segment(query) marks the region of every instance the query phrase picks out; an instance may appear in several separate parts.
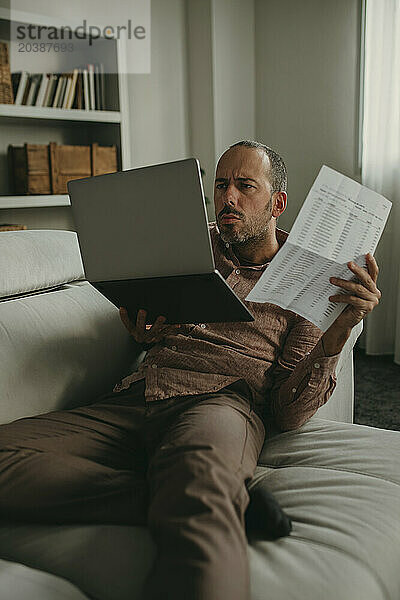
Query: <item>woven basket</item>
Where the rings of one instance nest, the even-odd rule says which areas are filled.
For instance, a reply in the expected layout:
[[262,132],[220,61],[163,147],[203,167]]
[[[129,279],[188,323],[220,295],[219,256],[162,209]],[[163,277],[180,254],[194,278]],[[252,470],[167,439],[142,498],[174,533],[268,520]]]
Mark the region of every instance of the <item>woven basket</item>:
[[8,44],[4,42],[0,42],[0,103],[5,104],[13,104],[13,97],[11,77],[10,69],[8,48]]

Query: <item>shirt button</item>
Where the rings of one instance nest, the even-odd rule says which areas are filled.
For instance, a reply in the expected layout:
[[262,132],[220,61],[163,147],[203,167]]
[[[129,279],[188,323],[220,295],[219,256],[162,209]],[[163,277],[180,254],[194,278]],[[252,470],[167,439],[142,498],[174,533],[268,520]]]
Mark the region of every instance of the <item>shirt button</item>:
[[298,390],[295,388],[296,387],[292,388],[292,393],[294,393]]
[[320,367],[320,364],[318,363],[314,363],[314,367],[317,369],[321,368]]
[[225,243],[226,248],[229,248],[229,243]]
[[153,364],[150,366],[154,369],[157,368],[157,364]]
[[200,327],[204,329],[205,327],[206,329],[206,324],[202,323],[201,325],[200,323]]
[[176,349],[177,351],[177,347],[174,345],[170,348],[175,351]]
[[236,274],[240,274],[240,270],[238,269],[236,269],[235,272]]

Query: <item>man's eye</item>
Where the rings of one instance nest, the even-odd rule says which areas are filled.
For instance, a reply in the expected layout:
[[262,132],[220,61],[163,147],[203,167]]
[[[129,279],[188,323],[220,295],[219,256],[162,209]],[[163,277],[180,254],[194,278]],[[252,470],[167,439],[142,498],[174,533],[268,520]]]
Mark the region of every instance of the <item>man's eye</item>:
[[216,186],[217,189],[221,189],[225,187],[226,187],[227,184],[225,183],[217,183]]
[[247,189],[250,188],[252,188],[255,187],[249,184],[242,183],[241,186]]

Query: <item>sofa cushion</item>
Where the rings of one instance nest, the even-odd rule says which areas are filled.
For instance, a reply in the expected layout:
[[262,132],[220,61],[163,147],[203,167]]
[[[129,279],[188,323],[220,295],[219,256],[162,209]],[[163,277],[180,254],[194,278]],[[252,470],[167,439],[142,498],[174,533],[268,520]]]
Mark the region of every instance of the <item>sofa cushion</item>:
[[[251,485],[255,485],[263,478],[293,521],[293,530],[290,536],[277,541],[251,540],[249,554],[253,600],[263,600],[267,597],[276,600],[397,600],[400,596],[400,578],[398,572],[400,555],[400,432],[377,429],[364,426],[332,422],[314,417],[298,430],[277,435],[266,441]],[[147,529],[127,526],[9,526],[0,527],[0,556],[65,577],[90,596],[100,600],[139,600],[141,586],[151,566],[154,548]]]
[[397,600],[400,596],[400,579],[398,571],[400,558],[400,432],[373,428],[353,424],[335,423],[313,418],[300,429],[275,436],[266,443],[261,454],[252,485],[257,485],[260,479],[266,481],[280,503],[293,520],[294,525],[292,535],[275,543],[256,541],[250,549],[254,600],[263,598],[267,587],[271,598],[304,600],[308,598],[322,598],[326,600]]
[[8,422],[21,417],[86,404],[112,389],[124,374],[130,370],[130,363],[134,358],[134,346],[128,333],[120,321],[118,309],[85,280],[66,284],[55,290],[11,299],[0,303],[0,384],[2,399],[0,406],[0,422]]
[[88,600],[86,596],[77,588],[69,582],[53,575],[18,564],[0,560],[0,600]]
[[19,294],[56,287],[62,284],[85,278],[76,233],[70,231],[44,230],[4,231],[0,237],[0,299]]

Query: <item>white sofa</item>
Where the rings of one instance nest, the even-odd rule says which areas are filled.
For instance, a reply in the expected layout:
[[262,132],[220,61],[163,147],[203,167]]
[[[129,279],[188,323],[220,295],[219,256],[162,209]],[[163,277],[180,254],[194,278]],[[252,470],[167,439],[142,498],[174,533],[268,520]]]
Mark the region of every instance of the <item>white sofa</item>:
[[[400,433],[352,424],[353,391],[352,348],[359,331],[359,327],[343,351],[338,368],[338,386],[329,402],[299,430],[280,434],[269,430],[252,485],[264,479],[294,523],[291,535],[278,541],[254,540],[248,546],[253,600],[400,600]],[[20,231],[0,233],[0,422],[89,402],[110,389],[131,367],[134,360],[131,340],[120,322],[117,309],[85,280],[75,233],[64,231]],[[51,526],[7,523],[7,515],[0,515],[0,600],[140,600],[143,582],[150,568],[155,549],[147,529],[142,527],[101,525]]]

